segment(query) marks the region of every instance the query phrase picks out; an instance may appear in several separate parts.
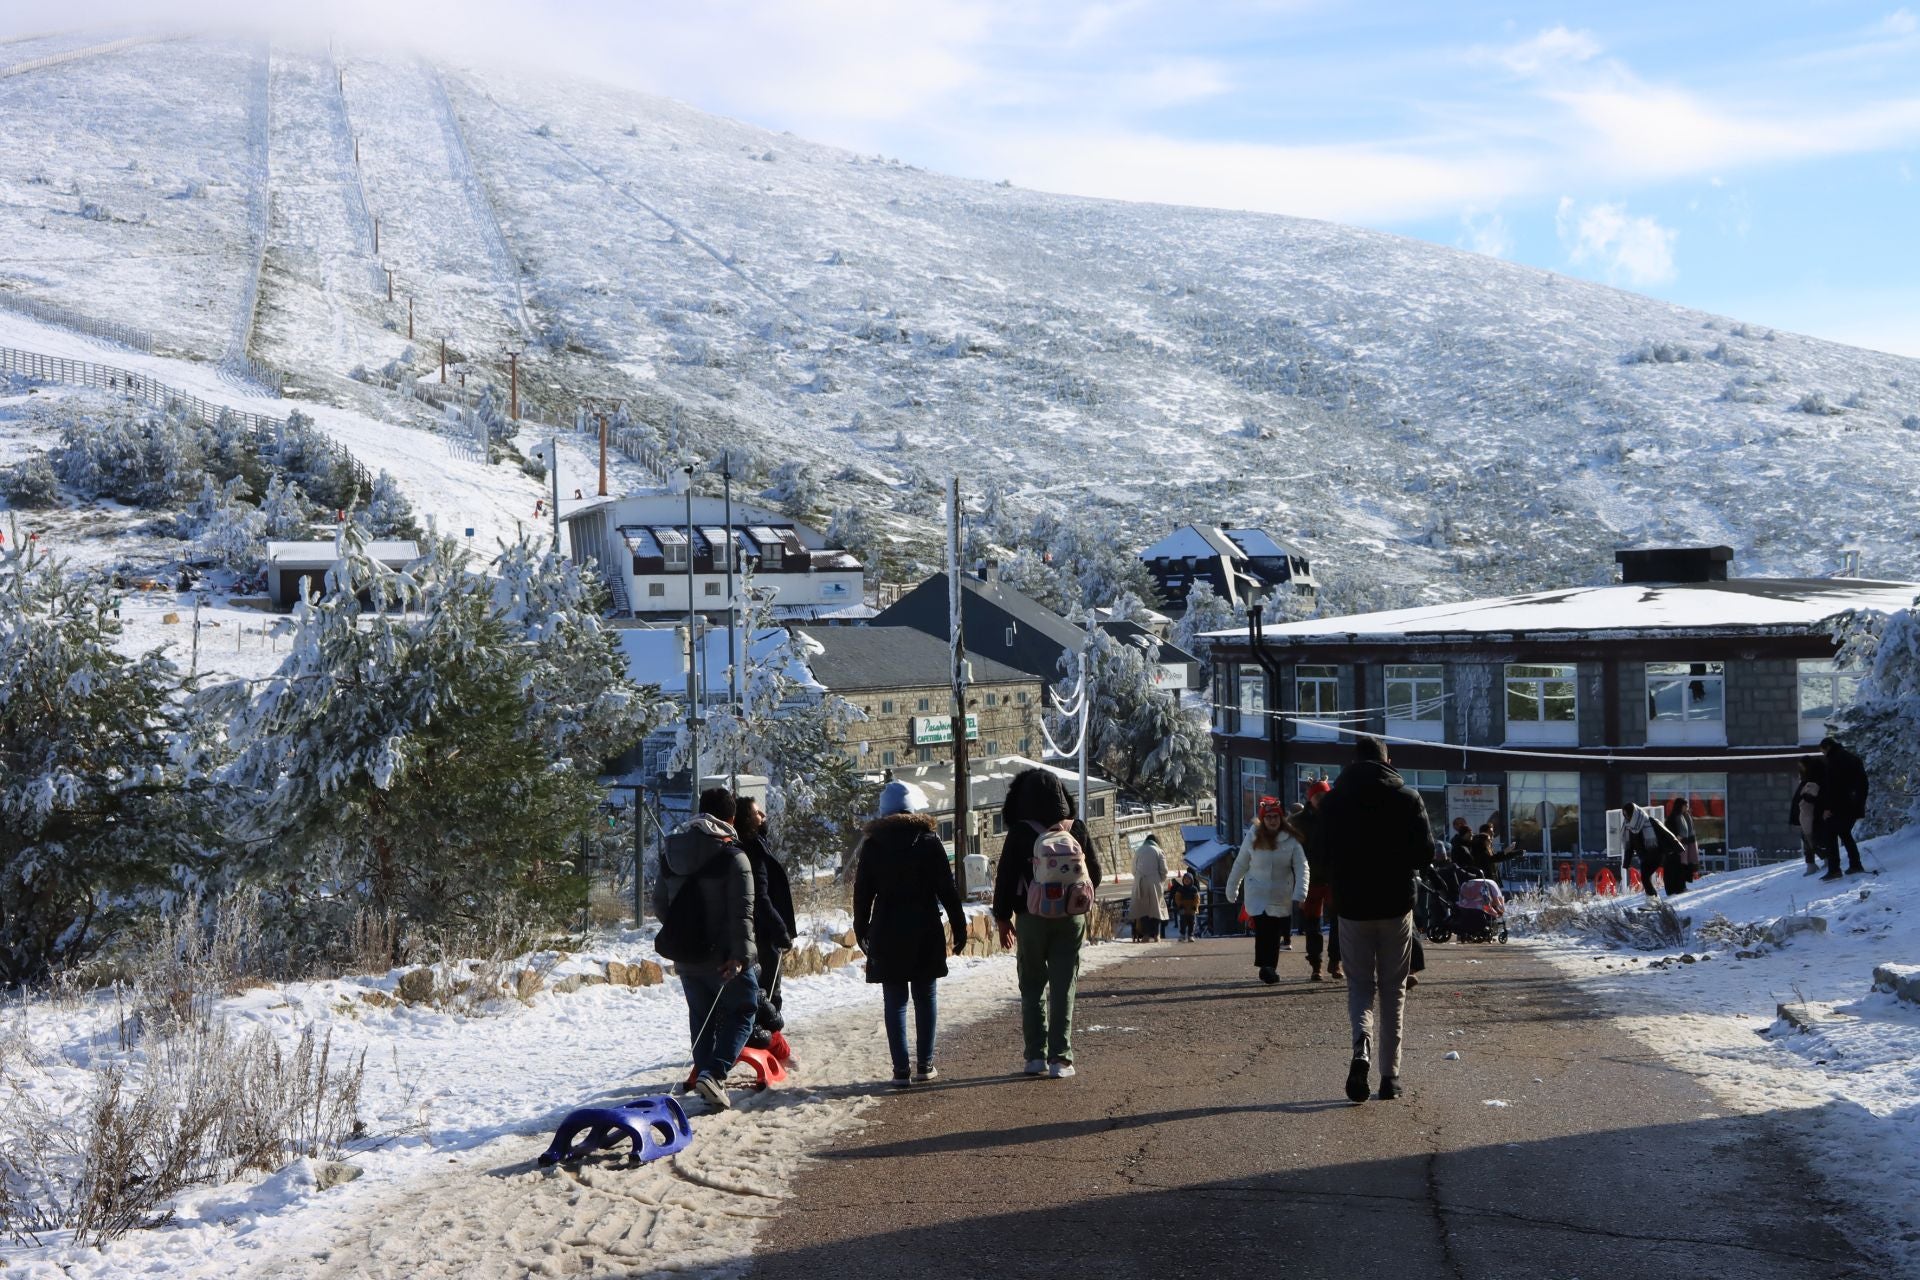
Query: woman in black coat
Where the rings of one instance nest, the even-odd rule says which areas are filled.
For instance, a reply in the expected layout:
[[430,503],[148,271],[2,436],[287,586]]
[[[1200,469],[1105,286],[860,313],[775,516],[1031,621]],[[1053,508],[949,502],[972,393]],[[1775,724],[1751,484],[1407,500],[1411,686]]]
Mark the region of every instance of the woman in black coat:
[[[894,781],[881,790],[879,817],[868,827],[855,878],[854,931],[867,958],[867,981],[882,985],[885,1023],[893,1065],[892,1085],[902,1087],[935,1079],[936,980],[947,974],[948,936],[940,918],[943,908],[950,924],[954,952],[964,949],[968,929],[948,855],[928,814],[926,795],[910,784]],[[916,1055],[910,1071],[906,1034],[906,1008],[910,995],[915,1010]]]
[[749,1040],[756,1047],[766,1047],[772,1032],[782,1030],[784,1024],[780,1012],[784,999],[779,979],[782,959],[796,938],[797,921],[788,874],[767,846],[767,818],[755,798],[736,797],[736,830],[754,875],[754,925],[761,994],[754,1035]]

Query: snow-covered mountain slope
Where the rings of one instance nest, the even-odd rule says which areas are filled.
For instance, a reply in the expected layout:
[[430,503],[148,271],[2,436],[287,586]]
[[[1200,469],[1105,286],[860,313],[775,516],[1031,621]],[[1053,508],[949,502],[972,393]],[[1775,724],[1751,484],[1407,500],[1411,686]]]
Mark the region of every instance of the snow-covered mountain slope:
[[[98,53],[0,80],[8,146],[0,150],[0,286],[151,328],[177,350],[214,359],[247,322],[247,273],[264,257],[251,353],[298,374],[336,376],[405,351],[406,295],[414,296],[417,369],[435,369],[438,339],[501,381],[506,350],[521,345],[529,396],[568,413],[585,393],[620,395],[699,453],[745,447],[764,470],[795,456],[817,465],[831,499],[893,511],[914,472],[998,479],[1033,504],[1114,504],[1135,511],[1142,542],[1177,519],[1251,521],[1298,540],[1337,578],[1416,584],[1442,596],[1604,576],[1616,544],[1681,539],[1732,543],[1740,572],[1823,573],[1853,544],[1875,576],[1920,576],[1911,500],[1920,476],[1920,362],[1749,327],[1590,283],[1392,236],[1280,217],[1062,198],[941,176],[724,120],[663,99],[575,81],[441,67],[407,56],[196,39]],[[393,267],[399,301],[388,304],[379,267]],[[268,212],[263,256],[255,234],[262,191]]]

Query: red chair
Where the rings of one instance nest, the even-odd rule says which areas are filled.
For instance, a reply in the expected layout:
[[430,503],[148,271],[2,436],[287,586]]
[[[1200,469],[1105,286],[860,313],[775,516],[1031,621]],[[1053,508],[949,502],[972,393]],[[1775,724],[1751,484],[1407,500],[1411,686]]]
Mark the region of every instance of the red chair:
[[1582,891],[1588,890],[1589,884],[1588,867],[1585,861],[1581,861],[1575,864],[1573,878],[1576,889]]
[[[1618,890],[1617,881],[1610,867],[1602,867],[1596,879],[1596,892],[1602,896],[1614,896]],[[1637,877],[1637,873],[1629,873]]]

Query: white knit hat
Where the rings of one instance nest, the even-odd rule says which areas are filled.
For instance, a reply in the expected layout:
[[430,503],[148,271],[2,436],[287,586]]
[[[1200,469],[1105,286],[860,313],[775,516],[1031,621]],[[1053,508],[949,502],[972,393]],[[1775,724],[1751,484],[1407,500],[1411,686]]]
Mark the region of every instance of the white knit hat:
[[929,808],[929,802],[925,793],[915,785],[897,780],[889,783],[882,789],[879,799],[878,812],[882,817],[905,813],[925,813]]

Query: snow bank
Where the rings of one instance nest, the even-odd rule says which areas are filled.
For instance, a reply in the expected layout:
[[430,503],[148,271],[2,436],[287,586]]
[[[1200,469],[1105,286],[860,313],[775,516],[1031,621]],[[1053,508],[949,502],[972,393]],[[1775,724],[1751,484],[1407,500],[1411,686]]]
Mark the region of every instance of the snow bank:
[[1920,1270],[1920,1009],[1900,999],[1886,978],[1920,961],[1920,826],[1862,846],[1866,863],[1878,873],[1824,883],[1794,863],[1710,876],[1674,901],[1679,937],[1656,951],[1637,953],[1602,940],[1612,930],[1600,918],[1620,908],[1594,899],[1567,911],[1562,904],[1524,904],[1515,917],[1554,930],[1537,941],[1560,968],[1601,999],[1626,1027],[1669,1060],[1701,1077],[1725,1106],[1738,1111],[1800,1113],[1809,1148],[1846,1202],[1881,1223],[1872,1239],[1905,1267]]

